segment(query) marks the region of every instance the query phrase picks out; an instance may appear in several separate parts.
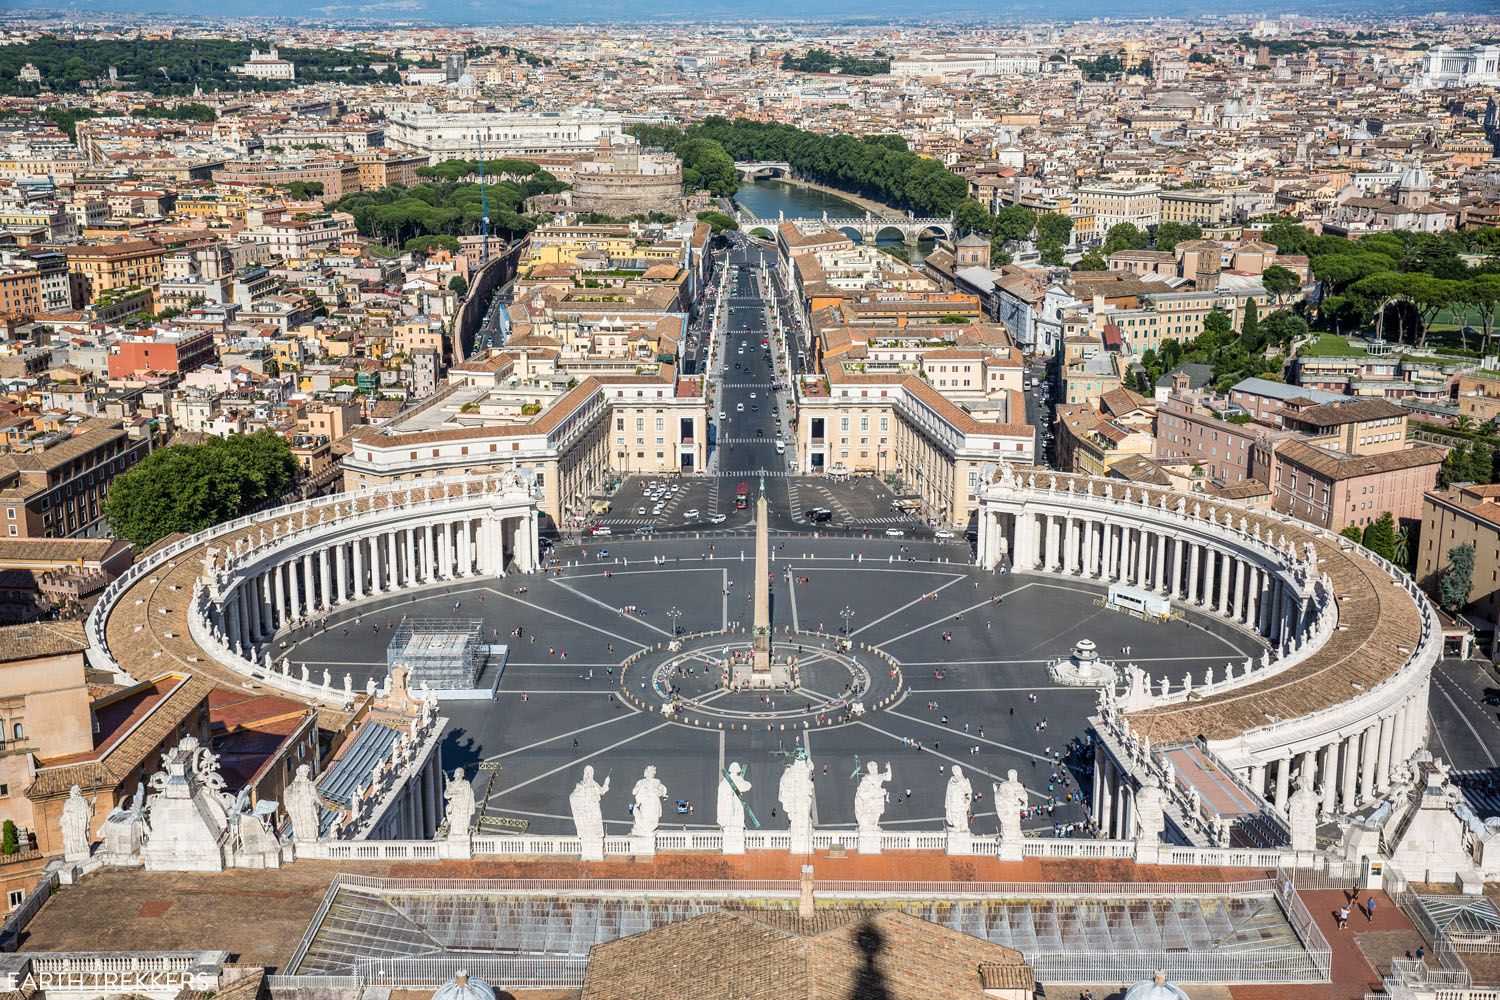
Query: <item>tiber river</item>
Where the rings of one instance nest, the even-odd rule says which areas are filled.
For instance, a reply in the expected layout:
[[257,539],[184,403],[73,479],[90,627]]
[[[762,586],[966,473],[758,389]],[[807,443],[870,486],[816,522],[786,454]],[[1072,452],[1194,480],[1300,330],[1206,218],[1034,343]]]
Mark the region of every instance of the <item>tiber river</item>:
[[[825,210],[830,217],[862,217],[866,210],[851,202],[831,194],[772,178],[767,178],[741,184],[734,198],[738,204],[761,219],[768,229],[773,229],[780,212],[789,218],[806,217],[819,217]],[[920,264],[925,255],[933,249],[934,241],[930,238],[922,240],[916,248],[906,248],[911,263]],[[880,241],[879,245],[900,248],[904,247],[900,239],[891,234]],[[755,228],[754,223],[746,226],[746,230]]]

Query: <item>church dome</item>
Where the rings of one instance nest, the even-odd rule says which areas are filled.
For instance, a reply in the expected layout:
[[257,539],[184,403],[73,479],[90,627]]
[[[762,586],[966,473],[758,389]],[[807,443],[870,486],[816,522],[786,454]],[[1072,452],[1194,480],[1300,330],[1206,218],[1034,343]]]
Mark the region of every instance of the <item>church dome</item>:
[[1399,188],[1407,190],[1426,190],[1431,188],[1431,177],[1420,162],[1415,162],[1402,174],[1399,184]]
[[1165,972],[1158,970],[1152,979],[1138,981],[1125,992],[1123,1000],[1189,1000],[1188,995],[1177,985],[1168,981]]
[[496,1000],[495,991],[484,980],[469,976],[466,971],[461,970],[433,993],[433,1000]]

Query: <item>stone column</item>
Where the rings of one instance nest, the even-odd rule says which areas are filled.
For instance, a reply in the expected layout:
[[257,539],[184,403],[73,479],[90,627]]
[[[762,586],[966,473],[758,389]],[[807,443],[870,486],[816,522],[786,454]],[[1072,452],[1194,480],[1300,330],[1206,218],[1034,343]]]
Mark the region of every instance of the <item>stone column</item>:
[[1324,745],[1323,751],[1321,812],[1327,817],[1335,812],[1339,787],[1338,758],[1339,742]]
[[1291,756],[1282,756],[1276,763],[1276,782],[1274,796],[1274,804],[1276,809],[1284,815],[1286,810],[1290,787]]
[[1218,613],[1222,616],[1228,615],[1230,598],[1232,591],[1233,577],[1238,561],[1232,554],[1226,552],[1221,554],[1222,565],[1220,566],[1217,608]]
[[279,564],[272,567],[270,571],[274,609],[274,623],[276,628],[284,627],[289,619],[287,608],[287,597],[283,566]]
[[1103,556],[1101,579],[1107,582],[1113,579],[1115,543],[1115,524],[1105,520],[1101,525],[1103,536],[1102,540]]
[[381,576],[382,583],[380,588],[382,592],[388,592],[397,588],[398,570],[397,543],[397,533],[393,530],[389,530],[382,533],[381,538],[382,559]]
[[1376,772],[1376,785],[1377,791],[1383,793],[1389,788],[1390,782],[1392,740],[1394,732],[1393,717],[1388,714],[1381,716],[1379,722],[1378,745],[1378,758]]
[[1185,600],[1196,603],[1199,599],[1199,578],[1200,564],[1202,560],[1202,547],[1196,543],[1189,543],[1188,556],[1188,579],[1187,590],[1184,596]]
[[1310,790],[1314,788],[1316,781],[1316,751],[1312,750],[1302,751],[1299,759],[1298,772],[1299,782],[1305,783]]
[[334,571],[335,583],[332,598],[334,604],[343,604],[347,600],[348,584],[346,546],[341,542],[334,547]]
[[1359,771],[1359,753],[1360,745],[1359,734],[1355,733],[1341,741],[1341,806],[1345,812],[1350,812],[1355,808],[1357,791],[1357,782]]
[[1231,619],[1237,622],[1241,622],[1245,613],[1246,601],[1248,588],[1247,564],[1237,556],[1234,560],[1234,574],[1231,581],[1230,608]]
[[1146,589],[1151,585],[1148,577],[1151,533],[1146,528],[1139,528],[1136,532],[1137,540],[1136,563],[1136,576],[1135,585],[1141,589]]
[[1379,721],[1363,730],[1360,741],[1361,745],[1360,758],[1361,770],[1359,796],[1361,802],[1370,802],[1375,796],[1375,775],[1378,753]]
[[1212,611],[1215,600],[1216,591],[1215,587],[1217,567],[1216,552],[1211,546],[1203,546],[1204,575],[1202,593],[1200,605]]
[[1265,797],[1266,793],[1266,765],[1260,764],[1252,764],[1249,770],[1249,782],[1256,794]]
[[1393,729],[1392,757],[1391,762],[1392,770],[1407,760],[1411,752],[1407,744],[1408,722],[1408,702],[1403,702],[1397,709],[1394,716]]
[[1158,532],[1156,539],[1155,590],[1161,594],[1170,594],[1175,584],[1175,579],[1171,580],[1167,577],[1166,553],[1169,542],[1169,536]]
[[353,559],[353,599],[358,600],[365,598],[367,583],[365,561],[366,563],[365,548],[368,539],[361,537],[351,542]]
[[273,597],[269,570],[257,576],[257,585],[260,597],[261,621],[261,636],[267,638],[274,635],[276,629],[274,615]]

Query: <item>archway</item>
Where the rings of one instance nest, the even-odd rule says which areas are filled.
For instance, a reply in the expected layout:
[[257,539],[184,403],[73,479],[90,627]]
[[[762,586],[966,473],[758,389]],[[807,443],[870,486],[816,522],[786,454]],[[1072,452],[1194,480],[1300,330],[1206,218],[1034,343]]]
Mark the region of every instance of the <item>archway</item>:
[[754,238],[768,240],[773,240],[774,236],[768,229],[762,226],[758,226],[749,230],[748,235]]
[[883,225],[878,228],[875,233],[875,242],[889,241],[892,240],[903,243],[907,242],[906,232],[898,226],[892,225]]
[[860,245],[864,243],[863,237],[859,230],[851,226],[839,227],[838,231],[849,237],[856,245]]

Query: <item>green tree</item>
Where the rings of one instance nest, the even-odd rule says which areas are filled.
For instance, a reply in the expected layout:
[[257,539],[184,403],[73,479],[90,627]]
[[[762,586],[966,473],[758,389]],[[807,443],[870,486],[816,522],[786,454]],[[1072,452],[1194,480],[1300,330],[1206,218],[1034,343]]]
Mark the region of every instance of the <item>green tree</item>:
[[1168,221],[1158,225],[1154,234],[1155,245],[1157,250],[1171,253],[1179,242],[1201,239],[1202,235],[1202,230],[1200,226],[1194,223],[1182,223]]
[[1296,273],[1281,265],[1271,265],[1265,269],[1262,275],[1262,282],[1267,291],[1271,295],[1278,306],[1284,305],[1289,298],[1300,290],[1301,282]]
[[19,853],[19,839],[17,826],[13,820],[7,818],[0,827],[0,854],[11,855]]
[[684,182],[688,187],[706,189],[712,194],[721,197],[732,196],[739,188],[739,175],[733,159],[722,145],[709,139],[689,138],[678,144],[676,151],[683,164]]
[[1309,329],[1307,321],[1292,312],[1282,309],[1269,314],[1260,324],[1260,329],[1267,343],[1274,344],[1283,349],[1289,348],[1295,341],[1308,335]]
[[1258,307],[1255,299],[1247,298],[1243,310],[1241,324],[1241,341],[1247,352],[1258,349],[1260,342],[1260,333],[1258,313]]
[[1351,524],[1342,529],[1339,534],[1343,537],[1357,544],[1363,544],[1363,534],[1359,526]]
[[200,445],[174,445],[158,450],[112,481],[105,503],[105,512],[113,532],[143,548],[174,532],[192,533],[263,507],[277,500],[298,476],[298,465],[285,439],[269,430],[252,434],[210,439]]
[[1108,262],[1098,248],[1090,248],[1074,264],[1072,269],[1076,271],[1103,271],[1108,269]]
[[466,296],[468,291],[468,282],[462,275],[454,274],[448,283],[448,287],[457,297],[462,298]]
[[1144,249],[1148,244],[1148,235],[1131,223],[1125,222],[1110,227],[1106,233],[1102,251],[1106,256],[1123,250]]
[[1072,219],[1065,215],[1057,213],[1042,213],[1036,217],[1035,227],[1039,244],[1044,241],[1056,244],[1061,247],[1066,247],[1069,242],[1074,224]]
[[1495,452],[1490,443],[1481,440],[1474,443],[1470,452],[1468,460],[1468,480],[1477,484],[1486,485],[1494,482],[1494,472]]
[[1275,246],[1280,254],[1296,255],[1304,254],[1309,241],[1315,236],[1311,231],[1292,220],[1282,219],[1268,226],[1261,237],[1264,241]]
[[1036,224],[1036,216],[1027,208],[1017,205],[1010,205],[1001,209],[993,218],[991,233],[1008,241],[1023,241],[1030,235]]
[[727,230],[737,230],[739,226],[737,220],[721,211],[708,210],[697,213],[697,219],[708,224],[713,232],[717,233]]
[[1396,528],[1393,515],[1388,511],[1381,513],[1376,519],[1365,526],[1362,539],[1362,544],[1376,554],[1393,563],[1396,561]]
[[1063,266],[1065,262],[1065,248],[1063,244],[1049,239],[1040,239],[1037,244],[1040,263],[1050,266]]
[[1475,550],[1472,544],[1464,543],[1448,550],[1448,565],[1441,574],[1438,583],[1438,600],[1441,608],[1454,615],[1468,605],[1472,589]]
[[1445,456],[1441,464],[1438,476],[1438,482],[1441,487],[1446,487],[1456,483],[1468,481],[1470,456],[1467,444],[1461,443],[1451,448]]
[[974,199],[966,198],[955,204],[952,211],[954,225],[960,233],[990,233],[992,226],[992,216],[984,206]]

